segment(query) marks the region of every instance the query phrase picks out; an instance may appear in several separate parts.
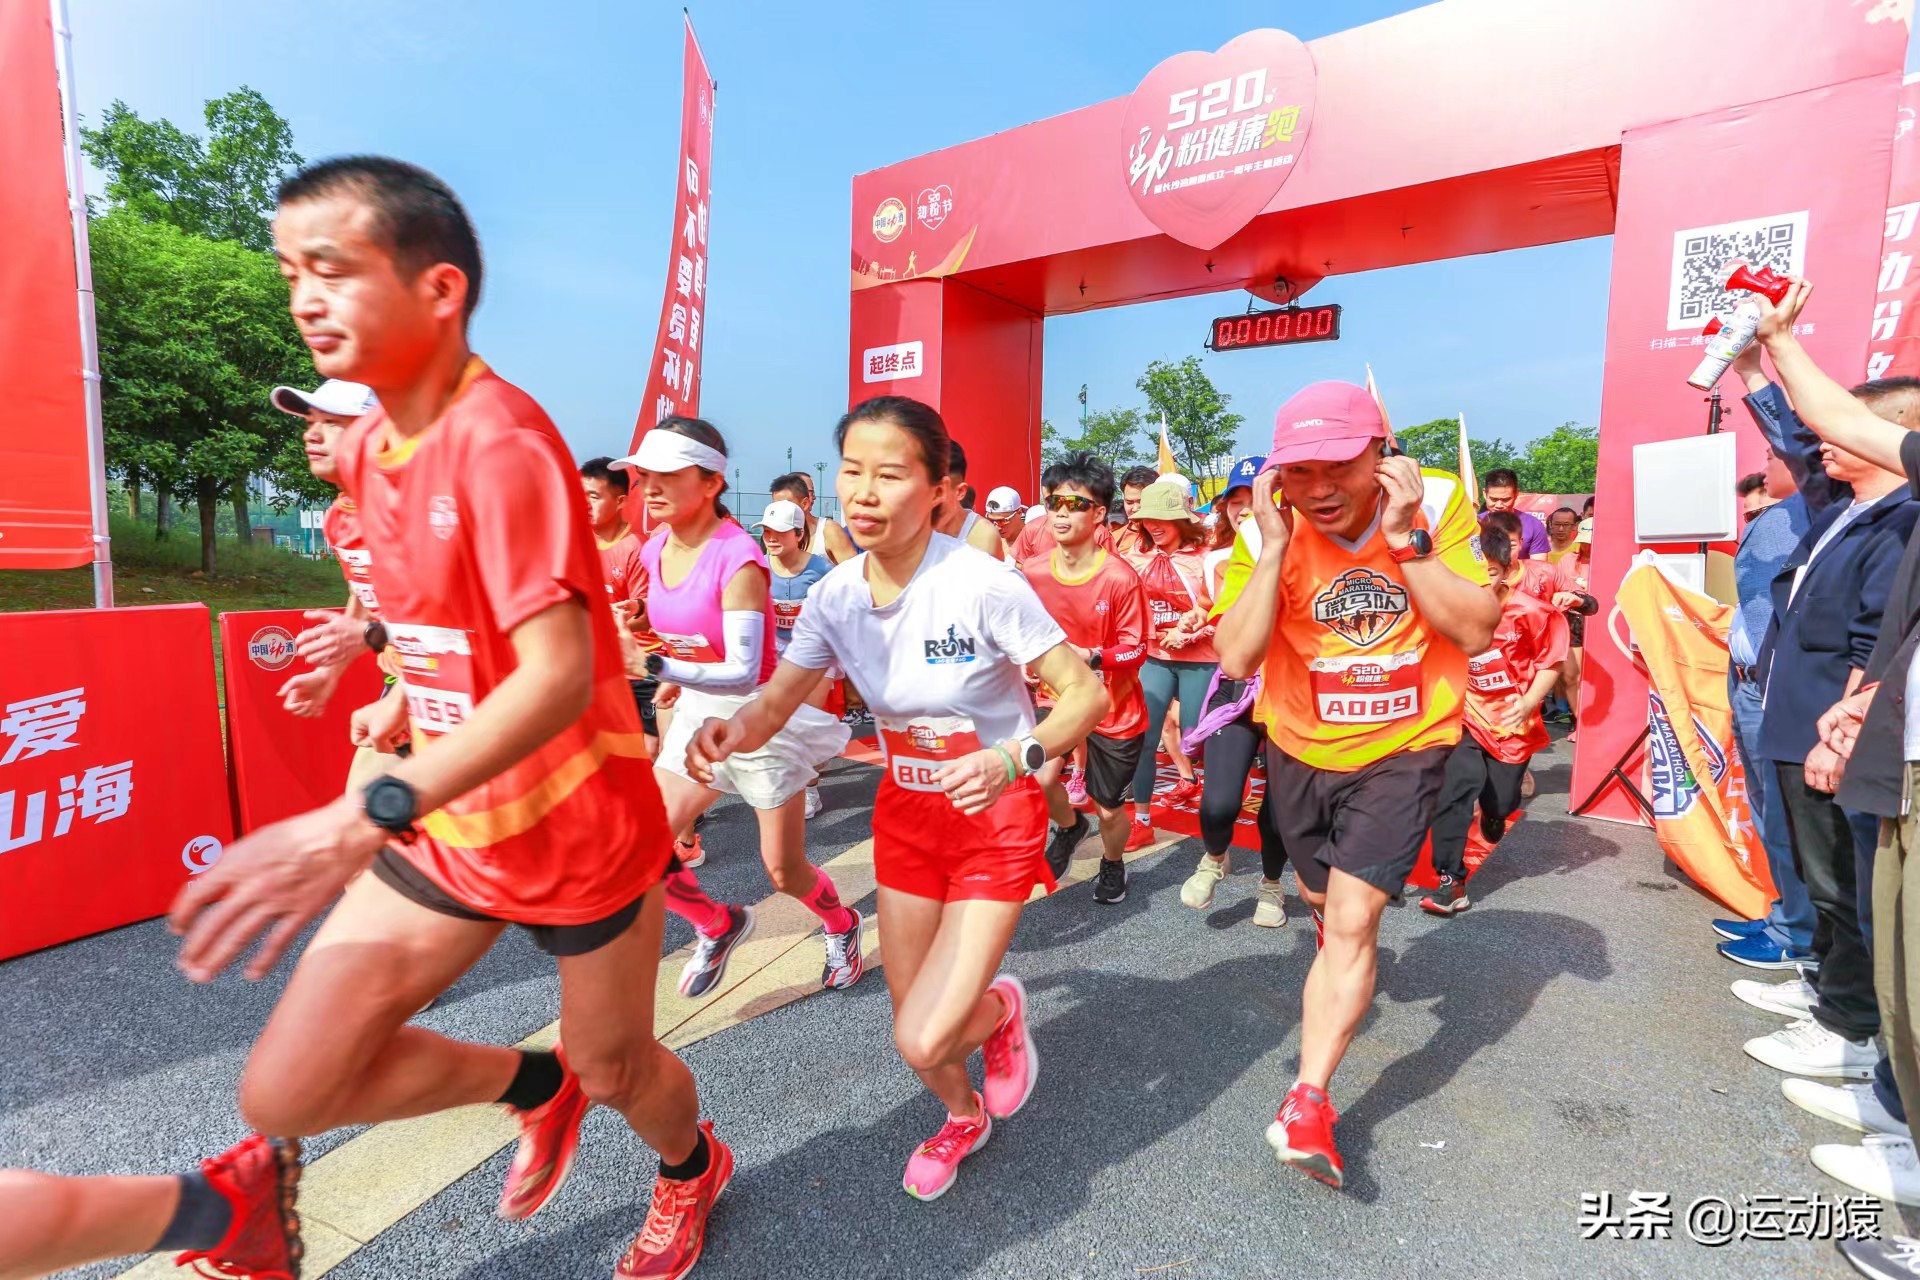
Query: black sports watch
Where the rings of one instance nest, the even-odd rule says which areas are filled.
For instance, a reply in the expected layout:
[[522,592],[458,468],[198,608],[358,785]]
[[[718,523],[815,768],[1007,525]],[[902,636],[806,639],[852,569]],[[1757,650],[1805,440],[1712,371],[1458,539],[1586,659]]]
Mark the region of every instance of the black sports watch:
[[1090,669],[1097,672],[1101,670],[1102,662],[1102,650],[1096,648],[1091,650],[1087,659],[1087,664]]
[[418,802],[417,794],[409,783],[391,776],[381,776],[368,784],[363,792],[363,811],[370,822],[396,835],[406,836],[414,834]]
[[368,623],[363,633],[364,640],[368,648],[376,654],[383,652],[389,646],[389,637],[382,621],[375,619]]
[[1408,546],[1397,549],[1389,549],[1390,558],[1397,563],[1426,558],[1433,553],[1433,543],[1430,534],[1422,529],[1415,529],[1410,532]]
[[665,669],[665,660],[663,656],[657,653],[650,653],[645,657],[644,666],[648,674],[657,678],[663,674]]

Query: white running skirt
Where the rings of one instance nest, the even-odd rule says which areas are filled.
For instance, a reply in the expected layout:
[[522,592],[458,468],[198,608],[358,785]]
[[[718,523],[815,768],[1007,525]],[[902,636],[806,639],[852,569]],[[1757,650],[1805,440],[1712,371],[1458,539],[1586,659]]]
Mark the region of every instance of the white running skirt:
[[[821,769],[844,750],[852,734],[847,726],[818,708],[801,704],[792,717],[760,750],[735,755],[714,767],[713,790],[742,797],[753,808],[764,810],[777,809],[813,782]],[[691,739],[706,719],[731,719],[749,700],[749,696],[721,695],[685,687],[671,710],[672,720],[661,744],[655,766],[690,779],[685,758]]]

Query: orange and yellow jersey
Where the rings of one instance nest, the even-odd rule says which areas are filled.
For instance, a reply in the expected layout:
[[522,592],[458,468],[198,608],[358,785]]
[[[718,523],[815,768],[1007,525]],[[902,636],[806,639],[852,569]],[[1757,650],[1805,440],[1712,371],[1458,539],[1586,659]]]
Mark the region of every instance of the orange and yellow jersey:
[[518,667],[510,634],[534,615],[574,599],[586,605],[592,631],[592,700],[580,718],[507,770],[420,820],[421,837],[397,850],[456,900],[486,914],[525,924],[568,925],[602,920],[643,895],[662,875],[672,845],[616,637],[606,578],[585,513],[570,452],[538,404],[473,358],[450,402],[428,430],[408,440],[394,439],[384,410],[376,410],[350,426],[341,447],[341,485],[356,502],[392,649],[400,658],[416,752],[429,753]]
[[[1356,772],[1394,753],[1455,744],[1460,740],[1469,656],[1438,632],[1414,606],[1400,565],[1392,560],[1377,518],[1352,544],[1319,532],[1305,519],[1296,519],[1282,563],[1279,614],[1261,670],[1264,679],[1254,713],[1278,748],[1312,767],[1339,772]],[[1488,581],[1475,515],[1457,476],[1424,468],[1425,496],[1415,523],[1433,536],[1435,557],[1452,571],[1480,585]],[[1212,616],[1219,617],[1238,599],[1257,558],[1259,531],[1249,519],[1238,534]]]

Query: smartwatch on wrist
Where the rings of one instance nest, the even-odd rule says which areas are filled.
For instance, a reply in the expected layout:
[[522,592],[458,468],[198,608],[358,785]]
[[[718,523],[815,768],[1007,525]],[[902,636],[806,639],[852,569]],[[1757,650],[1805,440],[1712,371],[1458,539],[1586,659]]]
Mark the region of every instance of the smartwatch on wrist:
[[1430,534],[1426,530],[1416,529],[1409,534],[1409,542],[1405,547],[1390,549],[1390,557],[1396,564],[1429,557],[1433,551],[1433,543]]
[[645,659],[644,666],[648,674],[657,678],[663,674],[665,667],[665,660],[663,656],[657,653],[649,653]]
[[376,654],[384,652],[390,642],[384,623],[376,619],[369,622],[363,632],[363,639],[368,648]]
[[1096,648],[1091,650],[1087,659],[1087,664],[1090,669],[1097,672],[1101,670],[1102,662],[1102,650]]
[[1047,756],[1044,747],[1030,734],[1017,740],[1015,744],[1015,753],[1021,766],[1021,772],[1026,775],[1031,775],[1046,763]]
[[369,821],[395,835],[408,836],[413,834],[417,815],[418,797],[412,786],[402,780],[387,775],[375,779],[363,790],[363,810]]

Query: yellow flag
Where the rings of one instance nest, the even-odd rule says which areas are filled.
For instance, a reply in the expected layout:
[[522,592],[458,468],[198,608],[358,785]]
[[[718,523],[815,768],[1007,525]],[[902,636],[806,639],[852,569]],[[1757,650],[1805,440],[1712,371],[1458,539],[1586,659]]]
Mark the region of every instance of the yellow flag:
[[1162,419],[1162,428],[1159,439],[1157,467],[1160,474],[1179,473],[1179,466],[1170,448],[1166,418],[1163,412]]
[[1477,484],[1477,475],[1471,459],[1469,441],[1464,421],[1464,412],[1458,414],[1458,460],[1459,476],[1465,487],[1469,502],[1477,508],[1480,502]]

